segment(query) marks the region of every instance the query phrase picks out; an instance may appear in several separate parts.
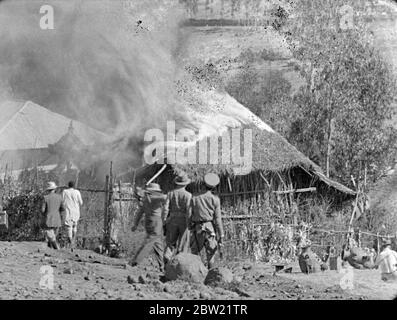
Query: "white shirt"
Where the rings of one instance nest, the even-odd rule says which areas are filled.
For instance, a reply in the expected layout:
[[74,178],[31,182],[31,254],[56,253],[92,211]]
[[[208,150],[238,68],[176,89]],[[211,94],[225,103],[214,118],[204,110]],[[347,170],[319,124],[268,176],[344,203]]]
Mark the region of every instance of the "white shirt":
[[376,265],[380,265],[379,266],[381,270],[381,273],[392,273],[397,271],[397,252],[392,250],[388,247],[387,247],[380,253],[375,262]]
[[81,195],[79,191],[75,189],[71,188],[67,189],[65,189],[62,194],[63,202],[64,200],[65,212],[65,222],[67,223],[70,221],[77,222],[80,218],[80,207],[83,203]]

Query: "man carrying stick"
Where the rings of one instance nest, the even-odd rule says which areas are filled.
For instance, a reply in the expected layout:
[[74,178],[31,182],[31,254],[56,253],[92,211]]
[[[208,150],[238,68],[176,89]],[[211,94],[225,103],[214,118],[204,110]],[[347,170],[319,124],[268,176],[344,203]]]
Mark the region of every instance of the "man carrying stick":
[[146,237],[144,241],[131,263],[132,267],[145,262],[143,261],[154,253],[154,257],[161,271],[163,268],[162,264],[163,262],[163,254],[162,231],[163,231],[162,216],[163,206],[166,200],[166,195],[163,194],[159,185],[155,183],[149,183],[141,194],[142,198],[141,197],[140,207],[137,212],[134,224],[131,230],[135,232],[143,215],[145,215],[145,223]]

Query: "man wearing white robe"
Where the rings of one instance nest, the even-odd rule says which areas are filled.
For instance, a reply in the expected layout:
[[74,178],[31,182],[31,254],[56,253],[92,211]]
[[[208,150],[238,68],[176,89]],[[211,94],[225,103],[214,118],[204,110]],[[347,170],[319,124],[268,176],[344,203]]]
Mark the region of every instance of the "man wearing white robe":
[[68,184],[68,188],[63,191],[62,196],[64,202],[65,208],[65,216],[64,223],[66,227],[67,233],[68,238],[70,246],[73,248],[75,244],[75,240],[77,232],[77,225],[80,218],[80,207],[83,203],[80,191],[74,189],[75,184],[72,180]]

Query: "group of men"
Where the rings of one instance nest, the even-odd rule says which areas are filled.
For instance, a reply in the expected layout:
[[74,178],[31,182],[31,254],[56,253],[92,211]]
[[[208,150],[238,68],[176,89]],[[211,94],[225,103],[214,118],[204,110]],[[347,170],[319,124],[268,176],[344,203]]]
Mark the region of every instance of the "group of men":
[[[208,268],[211,269],[214,265],[215,253],[222,244],[224,234],[221,216],[220,199],[212,192],[220,182],[218,175],[211,173],[206,174],[204,178],[206,190],[194,195],[186,190],[186,186],[191,182],[187,175],[183,173],[178,175],[174,181],[175,188],[166,195],[162,193],[160,186],[154,182],[147,185],[141,200],[132,231],[135,231],[143,215],[145,216],[146,239],[132,261],[133,266],[139,264],[153,253],[160,269],[177,253],[186,252],[190,249],[192,254],[199,255],[203,248],[205,248]],[[166,246],[164,251],[162,238],[165,233]]]
[[45,194],[41,210],[44,215],[44,224],[43,226],[45,231],[47,243],[50,248],[56,249],[60,248],[57,238],[59,229],[63,226],[66,232],[68,241],[67,246],[74,249],[77,231],[77,225],[80,218],[80,207],[83,203],[81,193],[75,189],[75,182],[70,181],[67,188],[60,193],[56,192],[58,188],[55,182],[49,182]]

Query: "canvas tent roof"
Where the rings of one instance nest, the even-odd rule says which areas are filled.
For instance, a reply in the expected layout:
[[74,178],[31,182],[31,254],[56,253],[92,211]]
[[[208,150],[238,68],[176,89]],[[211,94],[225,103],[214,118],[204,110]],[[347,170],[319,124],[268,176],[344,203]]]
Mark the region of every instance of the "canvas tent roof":
[[[71,119],[47,109],[30,101],[25,102],[15,101],[4,101],[0,103],[0,151],[7,150],[18,150],[47,148],[49,144],[54,144],[67,132],[71,122]],[[104,134],[80,122],[73,120],[74,134],[86,145],[92,145],[97,141],[106,138]]]
[[[199,149],[198,142],[213,136],[220,136],[229,134],[231,130],[236,128],[247,129],[252,129],[252,171],[278,172],[298,167],[302,168],[307,172],[327,185],[345,194],[354,195],[354,191],[341,184],[326,177],[319,166],[314,163],[293,146],[289,142],[253,113],[225,92],[221,92],[212,88],[206,88],[198,86],[189,86],[188,81],[178,84],[183,87],[188,86],[178,91],[187,103],[186,108],[191,120],[190,125],[196,134],[191,136],[188,141],[174,142],[166,142],[166,147],[163,154],[156,154],[156,159],[169,159],[170,152],[174,153],[179,148],[195,149],[198,159]],[[221,174],[233,174],[233,166],[229,164],[210,164],[184,163],[171,163],[176,171],[183,170],[193,177],[200,180],[209,171]]]

